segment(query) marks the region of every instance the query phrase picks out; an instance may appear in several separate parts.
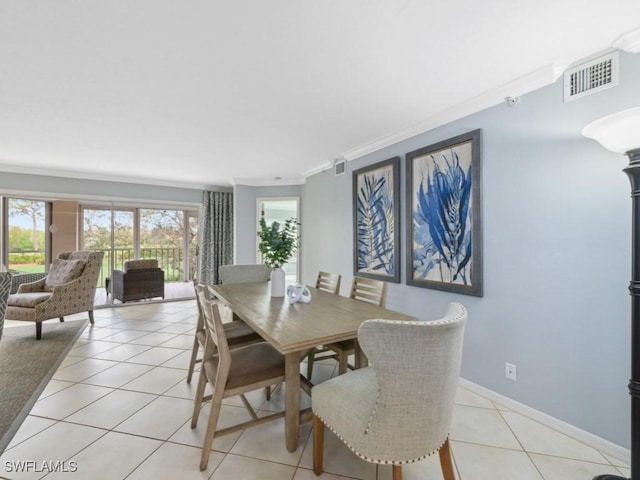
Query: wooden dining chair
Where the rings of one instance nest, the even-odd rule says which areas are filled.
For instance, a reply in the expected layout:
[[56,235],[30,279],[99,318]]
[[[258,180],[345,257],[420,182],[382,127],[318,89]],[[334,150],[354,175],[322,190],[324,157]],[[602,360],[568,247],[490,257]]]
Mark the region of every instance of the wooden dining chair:
[[320,271],[318,274],[315,286],[315,288],[326,292],[335,294],[339,294],[340,287],[341,281],[341,275],[339,274]]
[[376,305],[385,308],[387,291],[387,283],[379,280],[370,279],[366,278],[354,277],[352,283],[350,294],[350,298],[355,299]]
[[[306,358],[307,364],[307,379],[310,380],[312,376],[314,363],[317,360],[324,360],[330,358],[337,359],[337,354],[325,346],[317,346],[303,354],[303,358]],[[330,272],[319,271],[316,282],[315,288],[333,294],[339,294],[341,279],[341,275],[336,273],[328,273]]]
[[[241,320],[236,320],[231,322],[223,323],[223,326],[229,347],[234,348],[261,341],[264,341],[257,333]],[[206,335],[204,317],[201,302],[198,293],[198,286],[195,286],[198,315],[191,356],[188,369],[187,382],[189,384],[192,378],[196,363],[200,363],[202,359],[197,357],[200,349],[204,350]],[[270,397],[270,390],[267,392]]]
[[312,388],[313,432],[313,467],[315,475],[321,475],[323,468],[324,426],[328,427],[360,458],[372,463],[392,465],[393,480],[401,480],[403,464],[419,461],[438,451],[444,480],[455,480],[448,438],[459,376],[467,311],[460,303],[451,302],[443,317],[434,321],[405,321],[373,319],[365,321],[358,330],[358,339],[364,352],[371,360],[372,366],[337,376]]
[[[208,382],[212,386],[211,409],[205,435],[200,465],[200,470],[206,470],[214,438],[283,417],[284,411],[259,417],[246,399],[244,393],[284,382],[285,378],[285,358],[266,342],[254,343],[233,349],[229,348],[226,333],[222,323],[217,303],[212,300],[207,286],[199,285],[196,290],[202,306],[206,335],[203,362],[199,375],[198,385],[195,397],[191,428],[196,427],[204,396],[205,387]],[[223,399],[239,395],[252,418],[251,420],[222,429],[216,430]]]
[[[350,294],[350,298],[369,303],[385,308],[386,304],[387,285],[386,282],[366,278],[354,277],[352,283]],[[353,367],[348,364],[348,357],[356,352],[356,339],[333,343],[325,346],[335,354],[338,362],[338,373],[342,374],[346,373],[348,369]]]

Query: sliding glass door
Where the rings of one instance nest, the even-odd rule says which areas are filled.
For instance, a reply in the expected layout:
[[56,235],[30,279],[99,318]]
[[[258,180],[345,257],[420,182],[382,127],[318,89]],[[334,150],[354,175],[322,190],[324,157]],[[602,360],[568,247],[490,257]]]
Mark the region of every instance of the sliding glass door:
[[185,215],[183,210],[140,209],[140,258],[157,258],[165,273],[165,281],[176,281],[185,280],[185,257],[186,251],[184,247],[184,221]]
[[122,269],[125,261],[135,258],[134,209],[113,209],[106,207],[82,207],[82,245],[84,249],[104,251],[103,267],[100,276],[99,286],[103,286],[105,278],[109,276],[112,269]]
[[105,267],[102,277],[107,277],[113,269],[123,270],[125,261],[133,259],[157,259],[159,266],[165,273],[165,282],[192,280],[195,269],[195,247],[197,240],[197,212],[174,209],[137,208],[86,206],[82,208],[83,227],[82,232],[82,244],[84,248],[105,251]]

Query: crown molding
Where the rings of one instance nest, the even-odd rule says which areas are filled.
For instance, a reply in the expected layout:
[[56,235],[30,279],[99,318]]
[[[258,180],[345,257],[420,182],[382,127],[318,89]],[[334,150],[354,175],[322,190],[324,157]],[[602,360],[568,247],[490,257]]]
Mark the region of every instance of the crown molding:
[[330,169],[333,168],[334,162],[327,162],[317,167],[315,167],[302,173],[302,176],[305,178],[322,172]]
[[553,83],[561,76],[564,70],[564,66],[550,64],[527,75],[477,96],[455,106],[442,111],[414,125],[350,150],[342,155],[348,160],[352,160],[428,131],[438,127],[504,102],[507,97],[515,98]]
[[232,179],[232,185],[256,186],[254,187],[263,186],[283,186],[300,185],[306,183],[306,178],[302,175],[298,176],[288,177],[270,177],[242,178],[236,177]]
[[138,184],[157,186],[203,190],[211,186],[204,184],[172,181],[161,179],[156,179],[136,177],[99,174],[92,172],[80,172],[74,171],[35,167],[26,167],[0,163],[0,172],[58,177],[111,182]]
[[640,28],[636,29],[625,33],[620,36],[613,42],[612,47],[631,53],[636,53],[640,52]]

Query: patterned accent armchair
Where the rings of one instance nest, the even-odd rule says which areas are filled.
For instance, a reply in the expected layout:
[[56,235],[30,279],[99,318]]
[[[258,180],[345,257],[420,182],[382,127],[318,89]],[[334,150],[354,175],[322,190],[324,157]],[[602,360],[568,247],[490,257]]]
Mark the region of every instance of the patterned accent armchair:
[[449,446],[448,435],[460,370],[466,310],[460,303],[451,302],[448,307],[445,316],[439,320],[427,322],[407,322],[374,319],[365,321],[358,330],[358,339],[372,366],[352,371],[331,379],[312,388],[314,471],[319,476],[323,469],[323,433],[325,424],[360,458],[373,463],[392,465],[393,480],[401,480],[401,465],[418,461],[438,451],[444,480],[455,480]]
[[120,270],[114,270],[110,282],[113,298],[119,300],[124,303],[128,301],[146,299],[157,297],[162,297],[164,300],[164,271],[158,267],[158,263],[157,259],[145,259],[143,260],[130,260],[124,263],[124,271]]
[[42,321],[57,317],[64,322],[64,316],[87,311],[91,324],[95,324],[93,314],[95,291],[105,252],[79,251],[73,252],[62,252],[52,264],[46,277],[35,282],[20,284],[18,292],[9,296],[5,318],[10,320],[29,321],[36,322],[36,338],[40,340],[42,333]]

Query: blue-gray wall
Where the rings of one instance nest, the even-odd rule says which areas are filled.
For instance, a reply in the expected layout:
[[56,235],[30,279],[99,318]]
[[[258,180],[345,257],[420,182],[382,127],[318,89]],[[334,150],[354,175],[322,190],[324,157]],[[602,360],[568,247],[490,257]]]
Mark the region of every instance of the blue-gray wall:
[[[303,189],[301,185],[276,186],[262,187],[240,185],[234,186],[235,246],[235,258],[234,263],[240,264],[255,263],[257,251],[256,236],[256,225],[257,217],[256,206],[258,198],[279,197],[301,197]],[[304,222],[301,214],[300,219],[302,223],[301,234],[303,234]],[[301,210],[304,203],[301,198]]]
[[[390,285],[388,307],[426,319],[438,318],[452,299],[462,302],[469,310],[462,370],[464,378],[625,447],[629,447],[629,398],[626,387],[630,373],[630,303],[627,287],[630,276],[631,209],[628,180],[621,170],[628,161],[580,135],[582,127],[606,114],[640,104],[640,55],[621,54],[621,86],[566,104],[562,102],[562,81],[522,97],[519,105],[512,107],[502,104],[412,138],[348,163],[348,174],[336,177],[330,170],[308,178],[304,188],[303,281],[312,284],[319,269],[343,274],[342,294],[347,295],[353,272],[351,171],[400,154],[402,160],[402,269],[405,265],[404,154],[473,129],[482,128],[484,277],[484,298],[478,298],[395,284]],[[505,380],[504,362],[518,365],[518,382]]]

